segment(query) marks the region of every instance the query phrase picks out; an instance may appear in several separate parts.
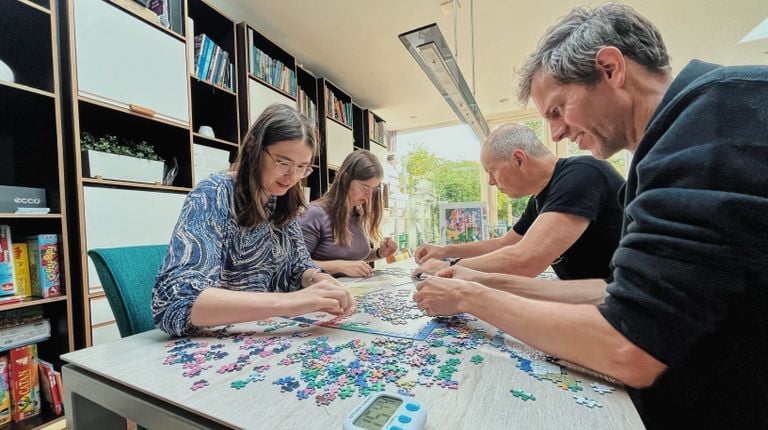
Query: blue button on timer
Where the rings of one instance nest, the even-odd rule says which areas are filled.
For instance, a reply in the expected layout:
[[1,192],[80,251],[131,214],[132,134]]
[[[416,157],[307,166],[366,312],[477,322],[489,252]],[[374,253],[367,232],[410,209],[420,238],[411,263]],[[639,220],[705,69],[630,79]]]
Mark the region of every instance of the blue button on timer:
[[409,411],[414,412],[419,410],[420,408],[421,407],[417,404],[413,403],[409,403],[404,407]]
[[391,426],[389,430],[401,430],[403,429],[397,426]]
[[404,415],[400,415],[398,418],[398,421],[405,424],[411,422],[411,418],[408,416]]

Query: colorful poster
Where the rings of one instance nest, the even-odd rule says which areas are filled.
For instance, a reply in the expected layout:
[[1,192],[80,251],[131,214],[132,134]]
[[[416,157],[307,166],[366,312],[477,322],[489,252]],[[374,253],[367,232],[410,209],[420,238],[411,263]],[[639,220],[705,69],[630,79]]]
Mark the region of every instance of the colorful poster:
[[487,239],[487,232],[486,228],[487,218],[487,212],[485,203],[477,202],[468,202],[466,203],[440,203],[439,208],[441,237],[442,243],[446,245],[450,244],[467,243]]

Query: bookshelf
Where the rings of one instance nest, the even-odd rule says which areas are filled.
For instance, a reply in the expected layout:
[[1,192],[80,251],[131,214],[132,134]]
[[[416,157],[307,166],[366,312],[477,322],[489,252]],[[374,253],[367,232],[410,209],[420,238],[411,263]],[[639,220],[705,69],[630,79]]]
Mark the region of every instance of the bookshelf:
[[245,133],[266,107],[274,103],[282,103],[297,109],[297,94],[296,61],[293,56],[265,37],[244,21],[237,25],[238,60],[242,65],[239,69],[240,117],[240,128],[241,134]]
[[[297,66],[297,109],[314,124],[316,130],[319,130],[317,83],[317,78],[310,72],[301,66]],[[310,188],[309,199],[310,201],[318,199],[322,196],[321,170],[320,160],[322,153],[320,150],[313,161],[313,171],[309,177],[304,179],[302,186]],[[317,135],[316,138],[319,144],[322,141]]]
[[190,75],[190,90],[192,121],[191,127],[193,148],[192,153],[194,185],[214,172],[227,168],[236,157],[240,140],[237,46],[235,22],[215,8],[201,0],[188,0],[188,13],[185,27],[188,31],[187,46],[188,67]]
[[[59,355],[74,350],[72,302],[72,286],[68,269],[70,259],[68,243],[67,206],[65,199],[64,156],[62,138],[61,81],[58,70],[59,58],[59,36],[56,25],[58,13],[57,5],[44,0],[6,0],[0,3],[0,35],[4,40],[13,42],[0,45],[0,59],[13,73],[13,79],[8,75],[0,74],[0,185],[45,189],[46,206],[50,208],[50,214],[32,215],[20,215],[13,213],[0,212],[0,224],[9,226],[15,243],[25,236],[43,234],[56,234],[58,238],[61,296],[49,298],[30,298],[20,302],[0,305],[0,314],[27,308],[38,308],[51,323],[51,337],[38,343],[38,355],[60,368]],[[6,428],[14,429],[29,428],[58,421],[63,418],[44,413],[21,422],[8,424]]]
[[[194,78],[188,65],[189,44],[194,43],[194,34],[177,33],[114,0],[58,0],[63,12],[59,25],[65,41],[62,52],[66,87],[64,108],[68,126],[66,136],[69,155],[67,166],[71,174],[68,182],[70,215],[68,219],[73,259],[70,266],[74,285],[75,345],[82,347],[119,338],[119,332],[104,298],[95,269],[86,254],[91,248],[167,243],[186,195],[195,184],[194,127],[203,124],[213,127],[217,134],[208,144],[237,151],[236,92]],[[139,182],[125,178],[87,174],[85,154],[81,150],[83,132],[95,137],[114,136],[121,142],[146,142],[163,161],[163,173],[153,181]],[[194,28],[207,32],[219,39],[225,32],[218,19],[205,20],[207,11],[203,4],[190,0],[190,12],[195,11]],[[175,5],[187,5],[183,0]],[[228,111],[234,117],[226,118]]]
[[326,78],[319,78],[317,83],[319,102],[319,129],[322,150],[321,163],[321,187],[323,193],[328,189],[345,157],[354,150],[355,142],[353,131],[353,105],[351,97],[339,87]]
[[372,111],[366,108],[363,112],[364,138],[368,139],[370,149],[371,143],[386,149],[388,148],[387,137],[387,131],[386,122]]

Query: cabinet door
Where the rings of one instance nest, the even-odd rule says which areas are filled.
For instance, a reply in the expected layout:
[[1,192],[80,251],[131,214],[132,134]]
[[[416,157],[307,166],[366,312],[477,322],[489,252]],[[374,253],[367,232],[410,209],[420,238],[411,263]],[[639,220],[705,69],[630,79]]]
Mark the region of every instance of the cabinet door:
[[[169,243],[172,232],[178,218],[186,195],[182,194],[129,190],[95,187],[84,187],[85,227],[87,240],[86,249],[140,245],[163,244]],[[93,289],[100,284],[98,276],[89,258],[88,265],[89,288]]]
[[261,113],[270,105],[276,103],[285,104],[295,109],[298,107],[296,101],[272,89],[261,83],[249,78],[249,128],[256,120]]
[[186,50],[184,42],[103,0],[76,0],[74,4],[74,20],[78,89],[79,95],[126,108],[132,103],[154,110],[162,118],[185,125],[189,125],[189,114],[187,90]]
[[353,151],[354,139],[352,130],[341,125],[329,119],[326,119],[326,140],[327,160],[328,166],[336,168],[340,167],[345,157]]

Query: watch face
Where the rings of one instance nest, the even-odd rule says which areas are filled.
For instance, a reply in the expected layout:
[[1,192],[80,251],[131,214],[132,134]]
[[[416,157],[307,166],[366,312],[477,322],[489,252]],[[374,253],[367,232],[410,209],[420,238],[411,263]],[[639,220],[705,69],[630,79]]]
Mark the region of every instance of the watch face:
[[380,396],[373,401],[353,423],[356,426],[368,430],[378,430],[382,429],[387,420],[391,417],[402,403],[401,399],[387,396]]

